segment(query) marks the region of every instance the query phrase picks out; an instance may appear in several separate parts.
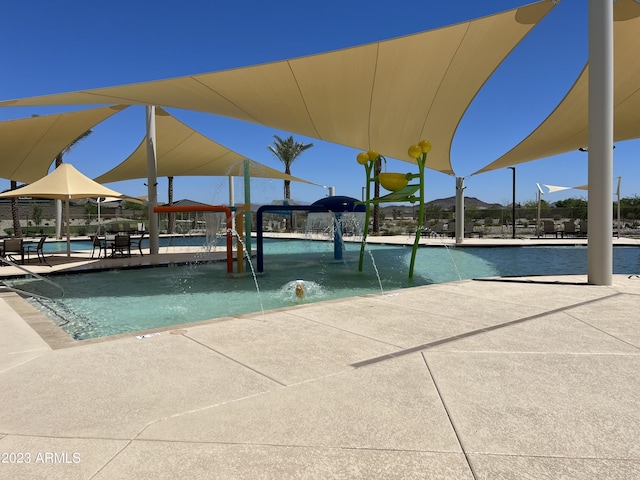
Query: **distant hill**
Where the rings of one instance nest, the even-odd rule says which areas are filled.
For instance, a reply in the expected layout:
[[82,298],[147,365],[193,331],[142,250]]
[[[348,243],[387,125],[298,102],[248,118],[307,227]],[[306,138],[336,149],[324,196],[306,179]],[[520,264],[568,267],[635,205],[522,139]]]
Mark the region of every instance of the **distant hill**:
[[[391,216],[393,210],[401,210],[407,214],[412,214],[417,205],[417,204],[404,203],[402,204],[383,204],[382,209],[385,213],[386,216]],[[436,199],[425,203],[425,208],[436,207],[445,210],[453,210],[455,207],[455,196],[446,198]],[[474,197],[465,197],[464,202],[466,208],[472,207],[480,209],[487,209],[502,208],[502,205],[494,203],[490,204],[482,201]]]
[[[481,209],[495,208],[499,208],[503,205],[495,203],[490,204],[482,201],[477,198],[473,197],[464,197],[464,203],[465,207],[475,207]],[[455,207],[455,196],[451,196],[446,198],[438,199],[427,202],[425,202],[425,205],[430,206],[437,206],[443,209],[451,209]]]

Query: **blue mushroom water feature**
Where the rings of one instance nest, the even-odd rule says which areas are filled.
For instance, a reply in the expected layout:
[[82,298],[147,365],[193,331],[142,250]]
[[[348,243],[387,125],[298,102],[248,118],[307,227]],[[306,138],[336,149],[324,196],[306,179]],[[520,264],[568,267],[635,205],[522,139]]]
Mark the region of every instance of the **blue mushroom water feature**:
[[347,212],[365,212],[366,207],[355,198],[344,196],[329,196],[321,199],[310,205],[263,205],[257,210],[256,219],[257,226],[256,237],[257,243],[256,248],[257,272],[264,272],[264,256],[263,241],[262,218],[264,213],[280,213],[294,211],[306,211],[311,213],[326,212],[330,212],[335,216],[334,241],[334,258],[338,260],[342,259],[343,245],[341,216]]

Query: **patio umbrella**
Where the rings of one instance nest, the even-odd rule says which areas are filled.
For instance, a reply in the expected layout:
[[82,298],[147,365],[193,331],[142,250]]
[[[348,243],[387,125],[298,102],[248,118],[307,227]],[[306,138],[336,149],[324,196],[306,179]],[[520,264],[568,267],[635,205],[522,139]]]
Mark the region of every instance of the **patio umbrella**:
[[76,199],[98,197],[123,197],[123,195],[96,182],[82,174],[70,164],[63,164],[45,177],[30,184],[15,190],[8,191],[0,194],[0,198],[13,197],[33,197],[65,200],[66,206],[67,252],[68,258],[70,255],[70,235],[69,212],[69,200]]

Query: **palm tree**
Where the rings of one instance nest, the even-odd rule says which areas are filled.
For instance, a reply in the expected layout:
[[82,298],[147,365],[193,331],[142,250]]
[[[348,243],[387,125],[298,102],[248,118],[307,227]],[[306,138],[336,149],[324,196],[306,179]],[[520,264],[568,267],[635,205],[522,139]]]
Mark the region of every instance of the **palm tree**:
[[[301,153],[313,146],[312,143],[306,145],[302,143],[294,141],[293,135],[286,139],[283,139],[277,135],[274,135],[274,145],[269,145],[267,148],[271,151],[273,155],[283,163],[285,167],[284,174],[291,175],[290,166],[299,157]],[[288,200],[290,199],[290,180],[284,180],[284,198]]]
[[[168,180],[168,205],[173,206],[174,182],[174,177],[169,175]],[[174,234],[175,216],[175,212],[169,212],[168,214],[167,233]]]
[[[87,130],[74,140],[67,146],[56,156],[55,161],[55,168],[58,168],[63,162],[63,156],[67,153],[80,141],[84,139],[94,132],[91,130]],[[55,200],[56,210],[56,219],[55,223],[56,227],[56,238],[59,239],[61,238],[62,212],[62,200]]]
[[[11,197],[11,206],[13,223],[14,231],[14,237],[22,237],[22,232],[20,223],[19,219],[18,204],[18,197]],[[17,181],[11,179],[11,187],[10,185],[11,190],[15,190],[17,187]]]

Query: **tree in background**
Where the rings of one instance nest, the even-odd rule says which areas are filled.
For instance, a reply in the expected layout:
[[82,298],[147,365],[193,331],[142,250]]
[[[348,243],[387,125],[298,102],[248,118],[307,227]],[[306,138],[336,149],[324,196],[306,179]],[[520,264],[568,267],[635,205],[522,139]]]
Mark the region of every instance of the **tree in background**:
[[626,219],[634,225],[639,224],[638,219],[640,219],[640,198],[637,194],[632,197],[624,197],[620,199],[621,210],[621,214],[622,218]]
[[85,225],[90,225],[92,217],[93,216],[97,217],[98,209],[97,203],[95,204],[89,201],[87,201],[84,205],[85,221]]
[[[21,238],[22,236],[22,231],[19,218],[18,205],[18,197],[11,197],[11,207],[13,223],[14,237]],[[10,184],[10,189],[13,190],[17,189],[17,181],[11,179]]]
[[[55,168],[58,168],[63,162],[63,156],[71,150],[77,143],[86,138],[94,131],[90,130],[87,130],[74,140],[68,145],[56,156],[55,161]],[[61,238],[62,212],[62,201],[58,199],[55,201],[56,207],[56,238],[59,239]]]
[[[169,175],[168,180],[168,205],[173,207],[174,185],[174,177]],[[171,234],[174,233],[175,227],[175,212],[169,212],[168,215],[167,233]]]
[[569,198],[564,200],[559,200],[555,202],[555,206],[559,208],[563,208],[567,210],[568,214],[565,216],[577,219],[581,219],[583,220],[587,218],[588,205],[588,201],[584,199],[580,198]]
[[[274,145],[269,145],[267,148],[274,156],[284,164],[285,168],[284,173],[291,176],[291,164],[306,150],[313,147],[313,143],[307,144],[296,142],[292,136],[286,139],[283,139],[277,135],[274,135]],[[284,180],[284,198],[288,200],[290,199],[290,180]]]
[[32,210],[31,217],[36,227],[39,227],[42,222],[43,218],[43,211],[42,207],[38,204],[34,203],[32,207]]

